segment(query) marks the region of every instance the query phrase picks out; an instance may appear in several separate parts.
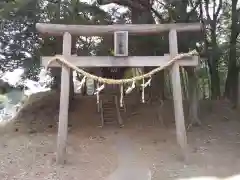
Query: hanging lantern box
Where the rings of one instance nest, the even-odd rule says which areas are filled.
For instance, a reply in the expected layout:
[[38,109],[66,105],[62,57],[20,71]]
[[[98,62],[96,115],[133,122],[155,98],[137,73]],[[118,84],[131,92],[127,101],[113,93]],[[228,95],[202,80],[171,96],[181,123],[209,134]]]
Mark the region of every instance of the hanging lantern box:
[[117,31],[115,32],[114,33],[114,56],[121,57],[127,57],[128,55],[128,31]]

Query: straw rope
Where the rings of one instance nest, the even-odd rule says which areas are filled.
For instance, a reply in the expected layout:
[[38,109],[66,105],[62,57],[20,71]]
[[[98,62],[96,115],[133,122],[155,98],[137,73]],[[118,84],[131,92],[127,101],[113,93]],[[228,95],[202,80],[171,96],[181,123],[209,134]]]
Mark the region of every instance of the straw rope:
[[187,53],[185,53],[179,54],[174,57],[168,62],[166,64],[156,68],[147,73],[130,78],[126,79],[112,79],[100,77],[89,73],[80,68],[79,68],[70,62],[65,59],[64,56],[57,55],[53,57],[50,59],[46,68],[47,70],[53,62],[58,62],[58,63],[70,68],[81,74],[86,77],[94,80],[101,83],[106,84],[124,84],[141,80],[145,78],[149,78],[158,72],[170,66],[176,61],[183,58],[184,57],[189,57],[197,54],[196,50],[194,50]]

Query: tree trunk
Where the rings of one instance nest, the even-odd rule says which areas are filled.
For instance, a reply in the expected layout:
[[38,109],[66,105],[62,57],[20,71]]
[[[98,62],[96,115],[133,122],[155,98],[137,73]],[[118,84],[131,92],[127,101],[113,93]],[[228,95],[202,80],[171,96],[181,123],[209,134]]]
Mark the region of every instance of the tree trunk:
[[198,81],[196,71],[196,69],[194,68],[188,67],[190,68],[185,68],[187,72],[188,76],[188,82],[189,100],[189,114],[188,118],[190,123],[190,125],[200,125],[201,123],[201,122],[198,116]]
[[209,67],[211,83],[210,88],[211,86],[211,98],[213,99],[217,99],[219,98],[221,93],[220,92],[220,82],[217,66],[217,61],[216,63],[217,59],[213,56],[215,55],[211,55],[211,57],[209,57]]
[[239,34],[238,32],[238,28],[237,21],[238,21],[237,4],[238,0],[232,0],[232,13],[231,24],[232,22],[231,28],[230,47],[229,55],[228,72],[225,87],[225,94],[224,92],[225,97],[229,98],[236,106],[237,102],[236,100],[239,98],[236,98],[238,94],[238,76],[237,59],[236,48],[237,38]]
[[[216,27],[217,29],[217,23],[223,3],[222,0],[220,0],[218,4],[217,4],[215,0],[213,3],[213,7],[211,7],[212,11],[212,14],[210,15],[209,7],[210,1],[208,0],[202,0],[204,1],[200,3],[200,10],[201,22],[202,22],[204,26],[203,30],[204,36],[204,50],[208,59],[208,63],[210,76],[211,82],[211,95],[213,99],[215,99],[219,98],[221,94],[220,89],[220,82],[218,70],[218,64],[219,56],[217,40]],[[208,26],[204,23],[206,22],[205,18],[203,15],[203,4],[205,8],[204,10],[207,17],[207,20],[210,24],[210,40],[208,40],[206,26]],[[211,50],[208,49],[212,48],[211,49]]]
[[211,23],[211,42],[210,42],[212,50],[209,54],[209,57],[208,62],[210,74],[211,84],[211,91],[212,99],[216,99],[220,98],[221,94],[220,89],[220,82],[218,68],[218,62],[219,60],[217,40],[216,33],[216,23],[214,19]]
[[[154,36],[150,35],[148,39],[146,37],[145,39],[141,36],[135,36],[131,38],[135,39],[133,41],[137,44],[134,44],[135,50],[133,53],[135,55],[145,56],[148,55],[155,55],[154,49],[156,49],[156,45],[158,45],[157,41],[156,36]],[[148,92],[152,102],[160,99],[164,99],[164,70],[163,70],[158,73],[152,77],[152,80],[151,87],[145,90],[147,94]],[[132,14],[132,23],[135,24],[155,24],[155,22],[151,12],[151,9],[140,10],[136,8],[132,8],[131,10]],[[151,70],[156,67],[145,67],[144,69],[144,73],[151,71]],[[149,3],[149,7],[151,6]]]

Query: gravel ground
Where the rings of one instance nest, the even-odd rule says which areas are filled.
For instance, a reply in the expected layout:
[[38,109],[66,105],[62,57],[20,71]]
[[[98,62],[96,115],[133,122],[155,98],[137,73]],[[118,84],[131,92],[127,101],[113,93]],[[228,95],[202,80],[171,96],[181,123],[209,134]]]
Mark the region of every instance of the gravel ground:
[[[180,178],[189,178],[205,176],[214,176],[222,178],[234,175],[240,173],[240,123],[238,120],[238,115],[230,110],[222,103],[216,102],[210,113],[205,113],[202,127],[194,127],[188,132],[189,154],[189,161],[185,162],[179,159],[180,149],[176,142],[176,136],[171,111],[165,111],[164,120],[168,122],[167,127],[163,127],[162,124],[154,120],[152,108],[144,108],[138,111],[139,113],[126,120],[124,129],[113,125],[109,125],[103,128],[99,128],[100,119],[91,101],[87,102],[78,102],[71,112],[69,124],[73,127],[69,131],[66,164],[63,166],[57,166],[55,162],[57,123],[57,107],[51,108],[38,108],[34,111],[32,109],[24,113],[19,122],[14,124],[10,131],[1,135],[0,140],[0,180],[41,180],[45,179],[54,180],[98,180],[105,179],[118,168],[118,152],[115,147],[116,139],[123,135],[130,138],[138,156],[138,162],[151,169],[153,175],[153,179],[162,180],[176,180]],[[171,109],[169,104],[165,109]]]

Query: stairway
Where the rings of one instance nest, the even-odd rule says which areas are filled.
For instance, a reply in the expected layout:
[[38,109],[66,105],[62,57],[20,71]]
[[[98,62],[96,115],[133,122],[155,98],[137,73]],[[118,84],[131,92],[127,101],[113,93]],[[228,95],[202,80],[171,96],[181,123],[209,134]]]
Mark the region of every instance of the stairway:
[[116,123],[120,125],[121,126],[123,126],[123,122],[121,114],[123,114],[122,112],[126,110],[122,107],[122,109],[119,104],[119,99],[118,101],[117,95],[111,94],[107,94],[109,95],[101,95],[100,98],[100,106],[101,120],[101,124],[102,128],[105,124],[114,124]]

